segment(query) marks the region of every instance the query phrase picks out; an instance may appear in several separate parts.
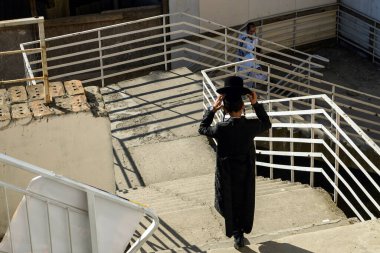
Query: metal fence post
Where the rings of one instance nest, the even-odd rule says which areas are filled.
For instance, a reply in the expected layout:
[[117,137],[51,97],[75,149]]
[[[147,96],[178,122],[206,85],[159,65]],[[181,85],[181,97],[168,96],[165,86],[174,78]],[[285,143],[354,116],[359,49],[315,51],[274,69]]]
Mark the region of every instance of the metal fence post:
[[104,87],[105,86],[104,77],[103,59],[102,56],[103,56],[102,51],[102,45],[101,34],[101,30],[98,30],[98,44],[99,52],[100,68],[101,73],[102,87]]
[[[290,158],[291,168],[295,165],[294,160],[294,154],[293,156],[294,148],[294,143],[291,139],[290,144],[290,151],[292,154]],[[291,182],[294,183],[295,179],[295,173],[294,169],[292,169],[291,170]],[[293,139],[294,137],[294,128],[292,127],[290,127],[290,138]],[[289,111],[292,111],[293,109],[293,100],[290,100],[289,103]],[[289,117],[289,123],[292,124],[293,122],[293,118],[291,114]]]
[[[273,166],[271,166],[270,169],[270,179],[273,179],[274,177],[274,173],[273,169],[274,170]],[[270,152],[274,151],[273,150],[273,141],[271,140],[269,144],[269,148]],[[269,137],[272,138],[273,136],[273,128],[270,128],[269,131]],[[271,112],[272,110],[272,104],[273,103],[269,102],[269,107],[268,111]],[[269,161],[271,165],[273,164],[273,155],[271,154],[270,157],[270,161]]]
[[11,253],[15,252],[14,251],[13,241],[12,232],[11,219],[9,203],[8,201],[7,190],[5,187],[3,187],[5,199],[5,204],[7,214],[7,218],[9,229],[10,246]]
[[338,45],[339,42],[339,37],[340,21],[340,5],[338,5],[336,16],[336,39]]
[[370,33],[369,32],[370,40],[370,45],[372,48],[372,62],[375,63],[375,56],[376,40],[376,28],[375,30],[377,23],[376,25],[376,21],[374,21],[373,27],[369,27]]
[[168,71],[167,54],[167,49],[166,32],[166,18],[167,17],[163,16],[163,30],[164,46],[164,57],[165,71]]
[[88,190],[87,194],[88,214],[89,222],[90,226],[91,242],[92,249],[91,252],[94,253],[98,253],[99,249],[98,246],[98,242],[97,237],[98,239],[97,228],[96,220],[95,201],[95,196],[93,192],[89,192]]
[[41,57],[42,68],[43,76],[44,89],[45,97],[45,103],[47,103],[47,104],[51,102],[50,92],[49,89],[48,72],[47,61],[46,46],[45,37],[44,25],[44,21],[42,18],[42,20],[38,22],[39,35],[40,39]]
[[[338,179],[337,173],[339,173],[339,163],[337,159],[335,157],[335,168],[336,172],[334,180],[334,184],[338,187],[339,181],[339,177]],[[339,153],[340,149],[339,150],[339,146],[336,142],[335,147],[335,153],[337,157],[339,157]],[[335,136],[339,144],[340,140],[340,135],[338,129],[336,129]],[[336,114],[336,123],[339,128],[340,126],[340,115],[338,114]],[[338,199],[338,193],[334,188],[334,202],[337,203]]]
[[270,100],[270,90],[271,92],[270,87],[271,87],[270,84],[271,70],[270,65],[268,65],[267,74],[267,100]]
[[[315,145],[313,141],[315,138],[315,132],[314,127],[311,127],[311,150],[310,167],[313,168],[314,168],[314,163],[315,163],[313,155],[315,151]],[[314,172],[310,172],[310,186],[313,187],[314,187]],[[315,122],[315,114],[312,113],[311,116],[311,124],[314,124]],[[313,110],[315,110],[315,98],[312,99],[311,108]]]
[[[334,85],[332,85],[332,89],[331,98],[334,103],[335,103],[335,98],[336,86]],[[331,110],[331,117],[332,119],[336,118],[334,117],[335,113],[334,115],[334,110]],[[330,124],[330,130],[331,132],[333,128],[333,124]],[[330,144],[331,146],[333,142],[331,141],[333,140],[330,140]]]
[[307,88],[308,92],[306,93],[310,94],[310,82],[311,72],[310,74],[311,68],[311,63],[310,65],[311,58],[309,58],[308,67],[308,81],[307,79],[308,86],[308,90]]
[[225,57],[224,56],[225,60],[225,64],[229,63],[227,61],[227,60],[228,45],[227,44],[227,27],[225,27],[225,31],[224,38],[225,47],[224,51]]
[[295,49],[296,45],[296,31],[297,33],[296,28],[297,24],[296,24],[298,16],[298,14],[296,11],[295,16],[293,20],[293,30],[292,39],[293,49]]

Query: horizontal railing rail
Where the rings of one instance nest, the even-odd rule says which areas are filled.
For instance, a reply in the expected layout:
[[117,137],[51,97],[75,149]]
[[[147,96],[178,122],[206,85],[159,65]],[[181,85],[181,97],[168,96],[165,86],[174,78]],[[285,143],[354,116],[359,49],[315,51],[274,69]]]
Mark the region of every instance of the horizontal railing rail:
[[[267,157],[266,161],[259,160],[255,165],[269,168],[270,178],[274,178],[274,169],[289,170],[291,175],[291,181],[294,182],[296,171],[310,172],[310,185],[314,187],[314,173],[321,173],[334,190],[334,202],[338,201],[339,195],[350,209],[360,220],[373,219],[380,216],[380,189],[379,185],[380,179],[380,169],[368,158],[357,144],[364,141],[373,151],[378,160],[380,156],[380,149],[361,129],[328,96],[324,95],[311,95],[299,97],[266,100],[259,102],[265,105],[272,120],[272,127],[269,131],[269,136],[256,137],[254,142],[259,142],[261,147],[267,148],[267,150],[257,149],[257,154]],[[205,109],[213,104],[217,97],[216,86],[214,79],[207,74],[213,72],[219,68],[211,68],[202,71],[203,79],[203,94],[204,100],[203,105]],[[341,121],[346,121],[361,140],[351,138],[341,126]],[[295,164],[295,160],[301,157],[308,158],[310,165],[299,166]],[[290,161],[283,163],[275,163],[274,157],[285,156],[290,157]],[[308,132],[309,138],[295,136],[294,130]],[[214,120],[214,124],[221,121],[224,117],[219,110]],[[288,129],[288,136],[279,136],[278,129]],[[234,66],[239,63],[235,63],[218,67],[222,69]],[[308,107],[298,108],[299,102],[304,102]],[[317,157],[324,165],[315,166]],[[246,113],[246,117],[252,117],[256,115],[252,113]],[[354,166],[359,169],[354,173],[351,168]],[[317,108],[317,104],[326,104]],[[330,117],[333,111],[334,118]],[[268,67],[273,68],[273,64]],[[341,183],[346,188],[342,188]],[[360,173],[360,177],[356,174]]]
[[[98,189],[64,177],[53,172],[0,153],[0,164],[11,166],[13,173],[26,172],[32,175],[48,179],[58,184],[62,184],[74,190],[78,190],[86,195],[88,204],[82,203],[86,208],[79,208],[51,197],[49,194],[45,196],[40,193],[34,192],[29,188],[0,180],[0,187],[3,191],[5,204],[3,203],[6,208],[6,217],[8,225],[8,241],[11,252],[14,252],[15,245],[11,245],[18,240],[19,233],[12,235],[12,231],[17,230],[16,226],[21,226],[20,220],[16,224],[12,222],[12,215],[9,197],[14,197],[16,193],[21,196],[27,197],[25,200],[27,213],[28,214],[28,199],[31,197],[45,204],[47,209],[47,216],[49,227],[49,234],[50,246],[48,247],[52,253],[52,225],[50,220],[52,216],[51,212],[53,207],[59,207],[67,212],[68,225],[68,241],[70,245],[66,246],[73,250],[73,239],[70,231],[80,227],[73,228],[70,222],[70,212],[74,212],[83,215],[87,217],[89,226],[91,231],[91,252],[105,252],[100,250],[97,239],[100,234],[99,230],[103,228],[96,228],[96,217],[94,208],[95,204],[95,199],[103,199],[120,206],[142,213],[151,220],[151,224],[147,227],[142,235],[136,240],[134,244],[130,246],[127,252],[136,252],[154,231],[158,228],[159,220],[153,211],[107,192]],[[31,231],[31,218],[27,215],[26,222],[29,236],[33,233],[40,233],[36,231]],[[39,252],[34,249],[32,243],[32,239],[30,239],[30,252]],[[128,221],[117,221],[120,222],[126,222],[124,226],[128,227]],[[3,242],[0,242],[0,251]],[[105,219],[114,217],[102,217]],[[22,211],[20,207],[16,210]],[[72,195],[72,192],[67,193]],[[28,242],[21,242],[26,244]],[[82,231],[84,234],[86,231]]]
[[[89,80],[100,80],[103,85],[107,84],[106,78],[117,76],[115,71],[111,74],[106,74],[115,68],[130,68],[125,65],[133,63],[142,65],[147,69],[154,67],[163,66],[167,69],[169,59],[176,61],[174,56],[182,54],[179,49],[170,49],[178,43],[185,43],[180,48],[202,47],[204,51],[204,55],[192,52],[193,57],[187,57],[200,66],[205,66],[197,62],[209,64],[206,60],[217,61],[217,65],[221,65],[218,55],[214,58],[206,51],[218,48],[213,45],[207,47],[207,43],[215,43],[222,49],[218,51],[213,50],[213,54],[223,54],[224,64],[237,60],[238,56],[236,52],[240,47],[236,46],[241,39],[228,35],[237,31],[211,21],[206,24],[223,29],[224,32],[199,25],[200,22],[206,22],[206,20],[184,13],[176,13],[153,17],[95,29],[46,39],[48,45],[47,49],[50,74],[49,80],[64,79],[74,75],[82,75],[81,80],[85,83]],[[313,71],[312,67],[323,67],[323,65],[314,61],[324,62],[329,61],[322,57],[312,55],[258,38],[270,46],[257,46],[267,53],[256,53],[264,59],[274,61],[285,66],[299,67],[315,75],[322,75],[317,71]],[[138,23],[149,22],[153,20],[160,22],[160,25],[133,31],[123,31],[124,27]],[[33,74],[40,72],[40,60],[26,60],[27,69],[31,69]],[[165,19],[182,18],[187,18],[186,22],[182,21],[167,23]],[[35,41],[21,44],[25,48],[32,46],[39,41]],[[159,59],[155,61],[162,64],[142,64],[152,59]],[[148,54],[149,50],[156,50],[161,53]],[[25,59],[34,58],[32,53],[28,53]],[[284,50],[302,57],[294,56],[288,53],[280,52]],[[201,41],[192,41],[189,36]],[[136,46],[137,43],[146,43],[141,46]],[[128,55],[136,54],[132,59]],[[298,66],[305,62],[307,66]],[[146,44],[151,41],[152,47]],[[141,55],[147,55],[142,57],[137,56],[137,53]],[[271,49],[271,45],[279,49]],[[142,36],[146,33],[151,33],[147,36]],[[136,37],[130,40],[131,35]],[[142,71],[145,68],[137,68]],[[120,75],[126,74],[120,71]],[[189,19],[195,23],[190,23]],[[109,50],[117,50],[112,52]]]
[[359,11],[352,8],[345,4],[341,3],[340,2],[337,20],[337,26],[338,30],[337,35],[337,39],[346,43],[352,46],[369,55],[373,62],[380,62],[380,20],[377,20]]
[[[380,143],[380,129],[379,125],[380,105],[380,97],[370,94],[358,91],[347,87],[329,82],[307,75],[258,60],[246,60],[241,62],[228,64],[206,70],[220,73],[211,79],[217,81],[232,75],[239,75],[245,78],[244,83],[255,83],[261,85],[261,89],[257,89],[258,94],[268,99],[273,98],[282,98],[290,96],[302,96],[318,94],[327,94],[332,100],[335,103],[345,110],[348,115],[366,132],[374,139],[376,143]],[[264,71],[244,67],[244,62],[254,61],[264,67]],[[265,81],[246,75],[250,72],[267,75],[268,79]],[[348,134],[352,136],[358,137],[357,132],[350,132],[350,124],[342,121],[342,125],[348,128]],[[235,66],[240,66],[246,70],[241,71],[237,71]],[[272,93],[273,89],[283,90],[279,93]],[[279,81],[287,82],[288,85],[279,85]],[[334,114],[329,108],[324,108],[331,113]],[[292,78],[286,76],[290,74]],[[293,80],[298,78],[302,80]],[[351,96],[343,94],[352,94]],[[235,71],[231,70],[235,67]],[[275,70],[276,74],[272,74]]]

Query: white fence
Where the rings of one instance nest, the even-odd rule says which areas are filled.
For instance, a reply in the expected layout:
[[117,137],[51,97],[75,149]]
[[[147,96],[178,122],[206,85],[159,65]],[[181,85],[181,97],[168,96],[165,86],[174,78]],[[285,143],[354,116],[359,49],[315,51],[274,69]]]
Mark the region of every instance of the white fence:
[[[273,127],[269,132],[269,136],[256,137],[255,140],[259,147],[267,147],[268,150],[257,150],[257,154],[267,156],[266,161],[258,161],[257,166],[267,167],[270,171],[270,178],[274,178],[274,169],[289,170],[291,175],[291,181],[294,182],[296,171],[310,172],[310,185],[314,187],[314,173],[321,173],[334,189],[334,201],[337,202],[339,195],[360,220],[373,219],[380,215],[380,188],[378,183],[380,179],[380,171],[373,161],[366,156],[362,150],[365,144],[367,153],[374,153],[373,159],[379,162],[380,154],[380,148],[337,105],[326,95],[316,95],[277,99],[271,99],[271,94],[267,93],[269,99],[260,103],[265,104],[272,119]],[[216,90],[220,84],[221,75],[217,78],[211,77],[207,74],[217,71],[225,72],[225,69],[239,65],[241,63],[235,63],[201,71],[204,79],[203,84],[204,107],[208,108],[215,100],[217,95]],[[273,66],[268,64],[268,81],[263,82],[270,91],[272,76],[271,71]],[[309,164],[305,166],[304,161],[301,166],[294,163],[299,158],[309,158]],[[276,163],[276,157],[288,157],[291,159],[286,163]],[[316,158],[325,163],[323,167],[315,166]],[[221,121],[223,117],[220,111],[213,123]],[[347,127],[351,128],[351,133],[356,133],[353,139],[347,133]],[[259,81],[246,79],[245,82]],[[242,75],[238,71],[232,75]],[[353,173],[353,167],[357,168],[357,172]],[[250,113],[246,116],[250,117],[255,114]],[[254,68],[247,71],[258,71]],[[343,186],[346,191],[341,191]],[[265,65],[264,61],[259,64]],[[355,175],[360,172],[359,176]]]
[[[34,177],[27,186],[14,183],[10,180],[6,182],[0,180],[0,212],[7,221],[7,230],[0,244],[0,252],[12,253],[31,252],[120,252],[136,252],[148,238],[157,229],[159,222],[158,217],[150,210],[129,201],[87,185],[76,182],[62,176],[0,153],[0,164],[11,166],[13,176],[23,173]],[[134,243],[130,242],[140,222],[145,215],[151,222],[139,238],[134,238]],[[10,208],[10,199],[21,200],[14,214]]]

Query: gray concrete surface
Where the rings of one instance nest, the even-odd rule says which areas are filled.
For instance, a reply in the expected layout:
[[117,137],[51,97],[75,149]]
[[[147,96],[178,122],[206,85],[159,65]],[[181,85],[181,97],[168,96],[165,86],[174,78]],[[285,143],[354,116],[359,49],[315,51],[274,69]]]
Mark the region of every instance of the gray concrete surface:
[[334,253],[376,253],[380,252],[380,220],[376,220],[338,227],[320,231],[289,236],[280,239],[247,246],[238,251],[231,247],[223,249],[220,248],[206,251],[212,253],[247,252],[252,253]]
[[115,170],[116,182],[118,189],[125,189],[173,179],[209,173],[214,170],[215,162],[213,152],[206,139],[198,136],[198,126],[203,113],[201,80],[200,76],[194,74],[185,68],[181,68],[167,72],[154,72],[146,76],[121,82],[101,89],[111,123],[115,161]]
[[[94,118],[90,112],[83,112],[83,113],[54,116],[44,119],[31,121],[28,126],[20,124],[16,121],[6,128],[0,131],[0,152],[41,167],[59,174],[113,193],[115,192],[112,149],[109,120],[106,118]],[[24,187],[28,184],[31,178],[35,176],[0,163],[0,180],[6,182]],[[4,232],[6,221],[4,197],[3,192],[0,192],[0,229]],[[11,215],[18,204],[21,195],[13,195],[9,197],[11,210]]]
[[[152,184],[146,187],[125,191],[118,191],[119,195],[149,206],[159,215],[161,222],[159,230],[148,241],[140,252],[200,252],[212,248],[229,247],[233,241],[224,236],[224,220],[216,211],[213,206],[214,198],[214,173],[205,175],[201,175]],[[347,223],[345,216],[334,204],[328,194],[324,191],[311,188],[305,185],[291,183],[278,180],[270,180],[259,177],[257,181],[256,208],[253,232],[248,237],[256,241],[260,238],[264,240],[277,236],[303,232],[313,229],[322,229],[326,227],[339,226]]]

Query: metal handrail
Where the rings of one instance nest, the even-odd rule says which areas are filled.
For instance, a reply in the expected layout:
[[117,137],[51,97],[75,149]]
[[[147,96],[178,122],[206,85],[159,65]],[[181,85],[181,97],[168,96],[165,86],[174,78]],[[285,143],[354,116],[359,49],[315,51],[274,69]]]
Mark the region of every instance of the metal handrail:
[[[218,76],[211,79],[218,80],[233,75],[243,76],[246,78],[245,82],[254,82],[262,84],[270,89],[265,91],[257,90],[260,94],[268,97],[281,98],[285,95],[269,93],[271,89],[274,88],[281,89],[285,91],[303,96],[309,95],[311,93],[321,93],[328,94],[335,103],[342,107],[349,109],[353,112],[360,112],[372,117],[379,117],[380,107],[380,97],[351,89],[346,87],[322,80],[303,74],[277,66],[273,64],[269,64],[263,61],[252,59],[232,63],[204,70],[205,73],[211,71],[215,73],[217,71],[228,74]],[[276,74],[268,73],[254,69],[247,69],[241,72],[233,71],[228,71],[229,68],[232,68],[250,61],[254,61],[269,70],[276,70],[286,74],[290,74],[296,77],[305,79],[308,83],[299,82],[288,78],[285,78]],[[372,133],[378,135],[380,131],[369,127],[364,124],[373,124],[373,126],[378,126],[377,122],[366,119],[360,116],[356,116],[350,112],[350,117],[361,123],[360,126]],[[268,81],[264,81],[247,76],[243,73],[251,71],[255,73],[267,74],[270,77]],[[271,78],[286,81],[295,85],[291,87],[287,87],[279,85],[271,80]],[[359,99],[335,92],[338,88],[343,91],[349,92],[358,95]],[[360,106],[351,107],[348,103],[356,103]],[[302,91],[295,89],[298,87],[302,87],[307,91]],[[328,87],[321,88],[315,83],[325,85]],[[349,127],[350,126],[348,122],[343,122],[342,124]],[[341,100],[345,100],[342,102],[337,101],[337,97]],[[324,108],[331,113],[334,113],[327,108]],[[371,99],[372,103],[367,102]],[[309,84],[310,80],[314,82]],[[368,107],[368,109],[363,109],[364,107]],[[375,142],[379,142],[378,138]],[[347,134],[352,135],[352,132]]]
[[[361,221],[365,220],[361,214],[338,187],[338,182],[341,181],[347,188],[371,220],[376,218],[339,172],[338,168],[341,166],[379,212],[380,210],[380,205],[357,178],[352,173],[344,162],[339,158],[339,150],[349,157],[358,167],[380,194],[380,187],[373,179],[362,165],[341,142],[340,136],[355,150],[364,161],[368,165],[372,168],[375,173],[380,176],[380,171],[363,153],[354,142],[341,128],[338,121],[333,120],[325,109],[315,109],[316,100],[321,100],[328,104],[335,113],[341,118],[347,121],[358,135],[380,156],[380,149],[339,107],[326,95],[314,95],[299,97],[278,99],[261,101],[260,103],[268,105],[269,109],[268,115],[275,118],[278,117],[289,116],[291,120],[294,115],[311,115],[311,123],[307,124],[301,123],[284,123],[273,123],[268,137],[256,137],[254,141],[263,141],[269,143],[269,151],[263,151],[257,150],[257,154],[268,154],[271,158],[269,163],[257,162],[257,165],[269,167],[271,171],[271,179],[273,176],[273,168],[292,170],[292,180],[294,180],[294,170],[310,171],[311,175],[310,184],[313,185],[314,176],[311,174],[315,172],[321,173],[334,188],[334,200],[336,203],[338,194],[344,200],[355,214]],[[273,163],[273,155],[284,155],[284,151],[274,151],[272,142],[274,141],[291,143],[296,142],[306,143],[311,145],[311,152],[308,152],[308,157],[321,157],[333,172],[335,176],[334,181],[330,178],[323,168],[314,168],[314,161],[310,167],[304,167],[294,166],[294,157],[300,156],[300,153],[294,152],[293,148],[287,155],[293,157],[291,166],[277,165]],[[201,71],[203,78],[203,91],[204,101],[203,106],[206,108],[216,100],[217,93],[216,88],[207,72],[218,70],[218,68],[211,68]],[[309,129],[312,133],[312,138],[293,138],[293,130],[291,130],[291,137],[273,137],[272,131],[277,128],[304,129]],[[320,143],[335,160],[335,165],[334,167],[323,154],[314,152],[314,145]],[[314,120],[317,114],[322,115],[324,119],[331,123],[336,130],[335,134],[331,133],[323,124],[316,124]],[[321,129],[335,145],[335,151],[322,139],[315,138],[315,134],[314,129]],[[293,111],[293,102],[302,101],[312,101],[312,103],[308,102],[312,109]],[[289,111],[271,111],[272,105],[285,102],[289,104]],[[217,113],[217,117],[214,124],[221,120],[221,115]],[[255,113],[248,113],[245,117],[250,117],[255,116]],[[240,63],[230,63],[228,67],[234,66]],[[220,68],[227,68],[227,64],[219,67]]]
[[[178,25],[186,25],[201,30],[212,33],[216,36],[226,36],[225,38],[226,46],[233,47],[236,47],[227,41],[227,39],[231,39],[236,41],[240,40],[236,38],[227,34],[223,34],[218,32],[198,25],[194,25],[190,23],[186,22],[179,22],[172,24],[166,24],[163,22],[164,24],[160,26],[156,26],[152,28],[141,29],[137,31],[128,32],[123,34],[111,35],[95,39],[83,40],[80,42],[69,43],[61,46],[48,47],[48,51],[61,48],[69,46],[70,44],[74,45],[89,42],[95,42],[99,40],[103,41],[109,37],[121,36],[125,36],[129,34],[140,32],[147,30],[160,29],[164,30],[170,27]],[[206,21],[203,19],[189,14],[183,13],[176,13],[172,14],[167,14],[123,23],[99,28],[89,30],[65,35],[49,38],[45,41],[50,41],[62,39],[90,33],[99,32],[107,29],[111,29],[122,26],[153,20],[162,18],[164,20],[169,17],[174,17],[179,15],[183,16],[190,17],[199,21]],[[311,56],[312,59],[316,59],[324,61],[328,61],[329,60],[316,56],[312,56],[303,52],[289,48],[290,47],[280,46],[279,44],[270,42],[265,40],[266,43],[270,43],[280,48],[289,50],[298,54],[304,55]],[[266,47],[258,46],[270,52],[280,53],[282,56],[289,57],[294,60],[303,60],[300,58],[288,55],[272,49]],[[210,21],[208,23],[215,25],[218,27],[228,29],[224,26],[211,21]],[[202,36],[202,34],[194,34],[189,31],[184,31],[182,30],[178,32],[187,32],[187,34],[193,35]],[[24,46],[30,45],[39,41],[35,41],[33,42],[23,43],[23,47]],[[322,65],[314,63],[310,60],[309,64],[314,65],[322,66]],[[165,33],[165,36],[173,35],[177,33]],[[150,35],[148,38],[143,38],[145,40],[155,37]],[[35,61],[31,63],[39,63],[39,61]],[[101,51],[106,48],[100,48]],[[213,40],[208,37],[204,38]],[[165,58],[167,54],[165,51]],[[91,50],[95,52],[97,50]]]
[[[361,12],[352,8],[344,3],[340,3],[339,8],[337,19],[337,30],[338,28],[337,37],[338,41],[341,40],[348,44],[357,48],[363,51],[371,56],[373,62],[380,59],[380,49],[378,48],[379,42],[380,37],[378,36],[380,21]],[[357,36],[358,33],[368,35],[368,37],[364,39],[361,38],[361,36]],[[356,26],[362,27],[364,30],[357,30]],[[366,27],[362,26],[366,23]],[[352,13],[357,14],[353,15]],[[351,12],[345,11],[347,10]]]
[[[116,203],[123,206],[143,213],[151,219],[152,223],[147,227],[145,231],[131,247],[127,252],[136,252],[148,238],[150,236],[151,236],[158,227],[159,223],[159,219],[155,213],[151,210],[145,207],[138,205],[127,200],[116,196],[110,193],[100,190],[96,188],[76,181],[57,174],[51,171],[46,170],[42,168],[6,155],[0,153],[0,162],[40,176],[64,184],[71,188],[80,190],[89,194],[103,198]],[[11,185],[7,183],[0,181],[0,186],[4,187],[5,189],[9,188],[17,191],[23,194],[32,196],[36,195],[31,192],[19,188]],[[48,198],[49,197],[38,196],[39,199],[47,200],[52,203],[58,202],[56,200]],[[64,206],[67,208],[73,208],[61,202],[60,205]],[[91,220],[91,215],[89,215],[90,221],[90,226],[92,231],[91,223],[92,224]],[[10,225],[10,218],[9,223]]]

